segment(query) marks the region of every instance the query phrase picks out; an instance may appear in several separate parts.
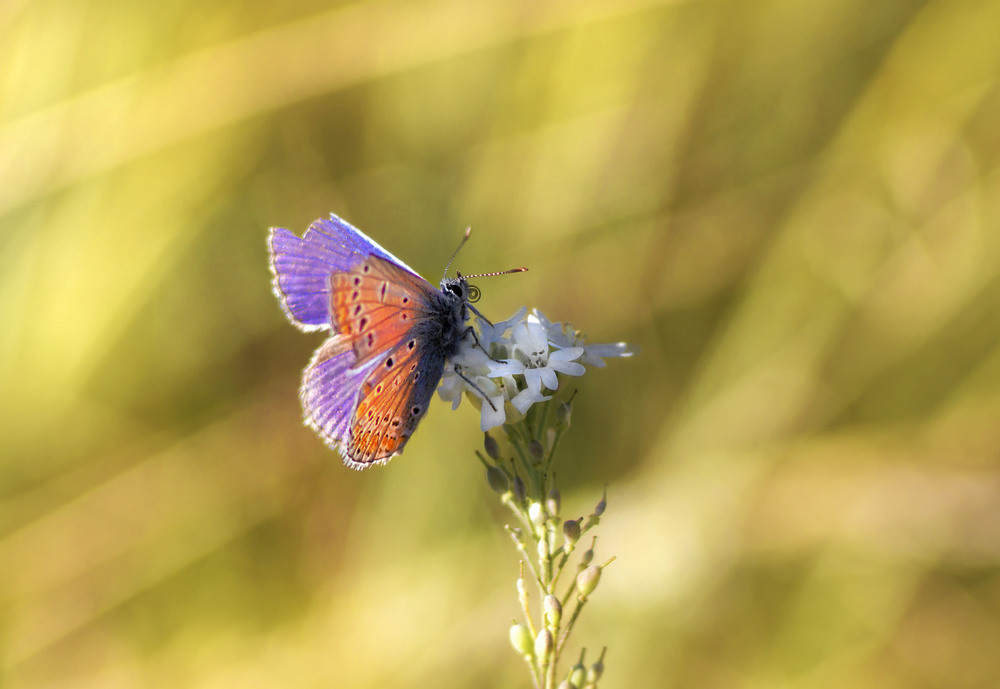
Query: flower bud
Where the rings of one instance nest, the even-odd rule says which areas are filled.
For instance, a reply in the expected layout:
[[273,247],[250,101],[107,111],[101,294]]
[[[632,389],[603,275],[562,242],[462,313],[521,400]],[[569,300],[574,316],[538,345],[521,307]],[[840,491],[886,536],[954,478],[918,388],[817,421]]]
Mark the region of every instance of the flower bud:
[[489,433],[484,433],[484,448],[488,456],[494,460],[500,460],[500,451],[498,443]]
[[513,483],[513,494],[518,505],[523,505],[526,497],[526,488],[523,481],[519,475],[515,475]]
[[534,439],[529,442],[528,449],[529,453],[534,461],[537,463],[543,459],[545,453],[542,444],[537,440]]
[[549,514],[554,518],[557,518],[559,514],[561,506],[561,495],[558,489],[554,488],[549,491],[546,502],[546,506]]
[[497,466],[489,466],[486,471],[486,475],[488,483],[491,489],[498,494],[503,495],[509,490],[509,483],[505,474]]
[[534,645],[529,631],[523,624],[515,624],[510,628],[509,635],[511,644],[516,651],[523,656],[532,656],[534,651]]
[[539,526],[545,523],[547,516],[545,510],[541,504],[537,502],[533,502],[529,505],[528,512],[529,518],[534,525]]
[[603,674],[604,668],[603,658],[607,650],[606,646],[602,651],[600,658],[587,671],[587,676],[586,680],[588,684],[596,685]]
[[582,662],[579,662],[571,668],[569,675],[567,679],[571,687],[575,689],[581,689],[584,687],[586,676],[586,669],[582,664]]
[[546,629],[542,629],[538,634],[534,643],[534,650],[535,656],[541,660],[543,665],[548,665],[550,656],[553,650],[554,644],[554,639],[550,630]]
[[593,514],[594,517],[600,517],[604,512],[606,508],[607,486],[605,486],[602,498],[598,504],[595,508]]
[[528,593],[526,581],[523,576],[524,564],[523,559],[520,564],[520,570],[518,578],[516,581],[516,585],[519,603],[523,609],[527,610],[529,603],[529,593]]
[[557,422],[558,426],[564,429],[569,427],[571,423],[572,405],[568,402],[562,402],[557,409]]
[[550,594],[543,599],[543,614],[548,626],[553,629],[557,628],[561,619],[562,611],[562,606],[558,598]]
[[563,523],[563,533],[567,543],[571,545],[575,544],[581,536],[580,520],[568,520]]
[[548,559],[550,554],[550,551],[547,534],[544,534],[538,542],[537,551],[539,560],[544,561]]
[[578,591],[580,592],[581,598],[586,599],[596,588],[601,576],[601,567],[593,565],[586,568],[578,574],[576,582]]

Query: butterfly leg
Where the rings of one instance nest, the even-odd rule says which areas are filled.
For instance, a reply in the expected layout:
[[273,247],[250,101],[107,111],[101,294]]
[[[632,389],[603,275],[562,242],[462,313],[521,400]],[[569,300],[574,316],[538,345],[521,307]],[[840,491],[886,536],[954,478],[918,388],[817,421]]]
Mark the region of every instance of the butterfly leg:
[[466,307],[474,313],[477,317],[481,319],[487,323],[488,323],[492,328],[494,324],[480,312],[470,303],[466,302]]
[[454,372],[461,378],[480,394],[480,395],[490,406],[494,412],[498,411],[496,407],[482,389],[473,381],[462,373],[461,366],[453,364]]
[[494,358],[481,344],[472,325],[467,327],[462,336],[463,340],[467,335],[471,334],[474,340],[475,344],[489,359],[495,363],[501,363],[499,359]]

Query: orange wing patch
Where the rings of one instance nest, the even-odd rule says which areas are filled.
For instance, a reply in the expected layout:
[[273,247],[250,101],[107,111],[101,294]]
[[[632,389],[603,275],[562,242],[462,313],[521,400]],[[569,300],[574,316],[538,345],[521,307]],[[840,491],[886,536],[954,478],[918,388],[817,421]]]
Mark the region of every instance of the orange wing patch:
[[420,378],[418,347],[405,347],[393,353],[371,373],[362,386],[354,424],[351,430],[351,442],[352,460],[361,463],[369,463],[387,459],[400,451],[407,441],[426,411],[426,404],[415,400],[414,390]]
[[331,280],[331,310],[334,325],[338,332],[353,341],[357,366],[401,341],[414,324],[415,319],[425,315],[425,295],[434,288],[422,278],[377,256],[370,256],[350,272],[334,274]]

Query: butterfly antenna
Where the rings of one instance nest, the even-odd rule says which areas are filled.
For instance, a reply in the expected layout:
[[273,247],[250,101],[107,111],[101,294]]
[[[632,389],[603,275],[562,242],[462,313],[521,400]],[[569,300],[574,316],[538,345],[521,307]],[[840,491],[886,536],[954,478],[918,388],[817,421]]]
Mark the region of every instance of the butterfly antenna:
[[[528,271],[527,267],[520,267],[502,271],[469,275],[464,275],[457,273],[458,277],[467,279],[472,278],[496,276]],[[444,277],[447,279],[447,274],[450,267],[455,258],[468,239],[471,233],[471,226],[466,228],[465,234],[459,245],[452,255],[447,264]]]
[[469,238],[471,231],[471,226],[466,228],[465,234],[460,243],[453,253],[446,266],[444,277],[446,280],[448,271],[451,265],[458,253],[464,245]]
[[529,268],[525,267],[519,267],[502,271],[467,275],[463,275],[458,272],[459,277],[467,279],[482,277],[489,277],[509,274],[522,272],[526,272]]

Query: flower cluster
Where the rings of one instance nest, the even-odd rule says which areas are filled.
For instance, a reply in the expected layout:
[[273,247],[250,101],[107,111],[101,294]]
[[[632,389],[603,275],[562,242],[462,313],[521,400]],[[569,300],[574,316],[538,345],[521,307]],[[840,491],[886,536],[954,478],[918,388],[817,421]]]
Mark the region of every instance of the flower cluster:
[[[607,491],[589,516],[576,519],[561,516],[561,496],[556,484],[554,457],[561,438],[570,425],[574,395],[556,395],[565,376],[582,376],[586,365],[604,367],[604,357],[628,357],[634,353],[625,343],[591,345],[571,326],[550,321],[540,311],[522,308],[508,320],[493,324],[481,318],[447,365],[437,392],[456,409],[465,395],[480,409],[485,453],[476,452],[486,470],[487,483],[511,512],[513,520],[505,527],[521,556],[516,589],[523,619],[510,627],[510,642],[526,663],[536,689],[556,689],[560,663],[577,620],[597,586],[602,571],[614,558],[595,565],[596,529],[606,508]],[[583,664],[585,647],[578,662],[566,674],[558,688],[595,689],[604,670],[604,654],[588,669]],[[577,546],[584,535],[592,536],[590,547],[581,554]],[[537,592],[539,602],[531,605],[531,587]],[[577,572],[572,581],[566,581],[573,569]]]
[[605,366],[603,358],[632,356],[632,352],[625,343],[603,344],[587,344],[583,335],[568,324],[554,323],[536,309],[530,313],[523,307],[509,319],[493,324],[477,318],[479,328],[475,338],[468,337],[447,365],[438,390],[440,397],[457,408],[466,393],[481,410],[481,430],[485,431],[522,419],[532,405],[551,399],[546,393],[559,389],[559,375],[580,376],[585,372],[584,364],[599,367]]

